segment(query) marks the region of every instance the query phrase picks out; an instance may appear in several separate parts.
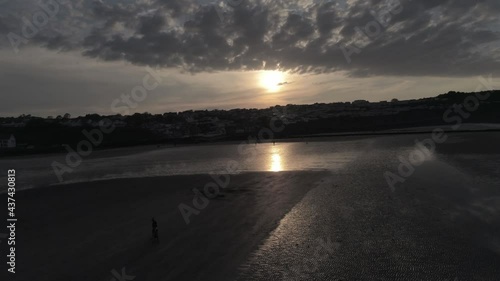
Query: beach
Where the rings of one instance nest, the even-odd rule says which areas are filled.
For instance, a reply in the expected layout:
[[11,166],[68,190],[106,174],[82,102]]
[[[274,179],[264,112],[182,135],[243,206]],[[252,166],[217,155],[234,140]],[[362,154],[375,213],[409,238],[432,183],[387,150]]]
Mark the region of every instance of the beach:
[[0,281],[500,281],[500,0],[468,1],[359,0],[231,1],[187,0],[21,0],[0,0],[0,66]]
[[[208,176],[181,176],[102,181],[31,190],[17,194],[19,220],[17,229],[18,253],[16,280],[109,280],[113,277],[111,272],[114,268],[120,273],[123,266],[128,274],[137,276],[137,280],[234,280],[239,265],[278,224],[281,218],[311,189],[320,184],[326,173],[318,172],[291,173],[254,173],[232,176],[230,187],[224,190],[187,225],[177,206],[182,203],[191,204],[194,194],[190,189],[201,188],[213,179]],[[151,240],[151,219],[153,215],[158,222],[160,244],[153,244]]]
[[[264,171],[253,172],[245,170],[227,176],[229,184],[202,209],[193,204],[194,188],[202,191],[205,185],[215,181],[209,174],[95,179],[91,181],[55,185],[25,190],[16,194],[18,224],[16,228],[17,241],[16,280],[111,280],[123,272],[137,280],[490,280],[500,278],[500,184],[498,133],[464,133],[450,136],[445,143],[437,145],[432,156],[416,167],[414,172],[391,189],[383,175],[388,171],[397,172],[401,157],[406,157],[415,150],[415,139],[424,140],[429,135],[350,139],[325,143],[261,145],[257,159],[263,163]],[[151,217],[158,221],[160,244],[151,241]],[[179,209],[180,203],[197,209],[197,213],[190,215],[188,225]],[[152,151],[143,156],[135,156],[131,159],[152,158]],[[200,158],[212,156],[211,152],[197,152]],[[169,161],[181,161],[171,151]],[[304,163],[290,158],[298,154]],[[6,202],[6,194],[0,194],[0,201]],[[297,171],[296,167],[313,167]],[[300,152],[313,156],[308,159]]]

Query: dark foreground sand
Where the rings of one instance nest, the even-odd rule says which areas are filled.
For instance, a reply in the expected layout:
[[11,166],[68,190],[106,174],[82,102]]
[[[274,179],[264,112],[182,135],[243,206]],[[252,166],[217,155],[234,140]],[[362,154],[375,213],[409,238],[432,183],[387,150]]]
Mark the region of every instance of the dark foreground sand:
[[[224,190],[223,195],[210,201],[209,206],[192,219],[187,226],[178,209],[180,203],[192,205],[193,195],[192,188],[200,188],[213,180],[208,176],[182,176],[117,180],[86,183],[24,191],[17,194],[19,224],[17,228],[18,244],[16,280],[42,281],[47,280],[83,280],[108,281],[113,278],[111,271],[115,268],[119,273],[124,266],[127,274],[136,276],[136,280],[235,280],[238,268],[278,224],[281,218],[312,188],[319,185],[326,172],[287,172],[283,173],[252,173],[232,176],[230,187]],[[160,244],[154,245],[151,241],[151,219],[154,215],[159,224]],[[0,201],[5,203],[6,197],[2,195]]]

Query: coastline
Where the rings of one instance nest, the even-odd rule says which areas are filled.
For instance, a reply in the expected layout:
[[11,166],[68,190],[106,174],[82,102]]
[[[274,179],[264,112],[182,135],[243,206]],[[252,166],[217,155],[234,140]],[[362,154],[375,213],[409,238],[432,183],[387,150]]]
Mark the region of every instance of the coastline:
[[[490,133],[500,132],[500,127],[496,128],[494,125],[500,126],[500,124],[494,123],[490,123],[494,128],[476,128],[472,127],[468,129],[454,130],[445,126],[415,127],[377,131],[361,131],[343,132],[316,134],[298,135],[275,139],[276,143],[299,142],[308,141],[312,142],[317,141],[326,141],[349,137],[358,138],[366,137],[389,136],[431,134],[435,128],[442,128],[444,132],[448,134],[463,133],[483,133],[492,132]],[[154,144],[140,144],[124,146],[115,146],[97,147],[94,151],[106,154],[98,156],[101,158],[113,157],[114,153],[124,151],[130,154],[157,150],[157,149],[205,146],[222,145],[239,144],[249,142],[245,137],[238,140],[222,140],[178,143],[174,145],[170,142],[165,142]],[[58,149],[50,152],[42,152],[22,153],[18,154],[14,153],[8,154],[0,153],[0,160],[5,159],[20,159],[64,155],[68,153],[66,150]],[[467,123],[462,126],[470,125],[472,126],[479,125],[485,125],[483,124]],[[272,143],[272,140],[260,142],[258,143]],[[88,158],[96,157],[91,154]]]

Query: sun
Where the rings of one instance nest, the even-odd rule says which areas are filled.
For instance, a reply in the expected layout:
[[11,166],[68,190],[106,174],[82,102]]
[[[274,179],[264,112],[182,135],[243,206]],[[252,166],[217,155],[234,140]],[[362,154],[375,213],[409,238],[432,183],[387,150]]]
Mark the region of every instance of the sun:
[[264,88],[269,92],[275,92],[279,91],[285,81],[284,82],[285,77],[284,73],[279,71],[262,71],[260,75],[260,83],[263,88]]

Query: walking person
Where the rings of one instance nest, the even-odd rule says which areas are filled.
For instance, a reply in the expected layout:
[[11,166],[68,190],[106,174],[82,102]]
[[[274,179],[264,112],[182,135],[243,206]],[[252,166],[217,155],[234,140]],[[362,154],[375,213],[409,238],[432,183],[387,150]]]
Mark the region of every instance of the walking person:
[[153,242],[157,242],[159,243],[158,229],[158,225],[156,221],[153,216],[152,221],[152,238]]

